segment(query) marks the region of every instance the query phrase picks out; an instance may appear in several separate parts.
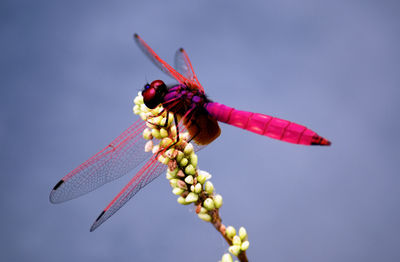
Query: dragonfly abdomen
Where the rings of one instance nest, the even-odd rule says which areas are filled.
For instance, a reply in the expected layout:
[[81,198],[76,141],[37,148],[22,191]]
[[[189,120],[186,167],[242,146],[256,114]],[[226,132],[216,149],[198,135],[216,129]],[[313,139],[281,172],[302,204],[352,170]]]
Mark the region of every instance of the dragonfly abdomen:
[[304,126],[285,120],[267,115],[238,110],[216,102],[210,102],[205,105],[206,110],[219,121],[262,135],[272,138],[295,144],[310,145],[330,145],[330,142],[313,131]]

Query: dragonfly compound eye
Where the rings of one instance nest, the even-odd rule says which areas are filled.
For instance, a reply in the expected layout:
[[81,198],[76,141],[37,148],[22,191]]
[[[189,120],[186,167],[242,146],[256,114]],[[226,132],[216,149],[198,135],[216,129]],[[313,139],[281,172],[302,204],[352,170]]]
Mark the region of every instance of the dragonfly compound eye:
[[150,86],[146,85],[142,92],[143,99],[145,104],[148,108],[153,109],[159,105],[163,100],[164,97],[167,92],[167,88],[163,81],[159,80],[154,80],[150,85]]

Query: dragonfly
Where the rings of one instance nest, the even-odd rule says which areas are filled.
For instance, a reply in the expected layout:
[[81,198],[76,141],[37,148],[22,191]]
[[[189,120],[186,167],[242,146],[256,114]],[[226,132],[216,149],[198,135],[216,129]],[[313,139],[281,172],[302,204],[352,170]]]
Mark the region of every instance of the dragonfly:
[[[177,84],[168,86],[161,80],[156,80],[144,86],[142,93],[144,104],[151,109],[161,105],[167,113],[167,115],[173,114],[179,140],[179,126],[183,127],[189,132],[190,140],[200,146],[204,146],[210,143],[220,136],[221,131],[217,122],[225,123],[260,135],[295,144],[328,146],[332,143],[305,126],[275,117],[263,114],[239,110],[213,101],[208,98],[194,71],[190,60],[185,50],[181,48],[176,51],[174,61],[174,68],[161,59],[139,35],[135,34],[134,39],[141,50],[159,69],[178,82]],[[144,147],[146,140],[142,138],[142,133],[146,127],[146,122],[139,119],[103,149],[66,175],[55,185],[50,194],[50,203],[59,203],[76,198],[92,191],[107,183],[123,176],[145,162],[139,170],[99,215],[89,230],[94,230],[108,219],[130,200],[133,196],[167,169],[165,165],[157,161],[157,153],[151,154],[145,152]]]

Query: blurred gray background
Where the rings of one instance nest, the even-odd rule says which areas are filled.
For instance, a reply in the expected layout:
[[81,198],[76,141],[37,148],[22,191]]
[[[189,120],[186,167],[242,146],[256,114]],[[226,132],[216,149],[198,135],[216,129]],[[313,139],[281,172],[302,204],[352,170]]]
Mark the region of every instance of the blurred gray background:
[[200,168],[212,172],[215,189],[225,197],[221,212],[224,224],[247,228],[251,245],[248,251],[249,261],[400,261],[399,160],[399,10],[398,1],[275,1],[0,1],[0,73],[0,140],[1,186],[0,261],[218,261],[228,246],[211,225],[198,219],[192,207],[179,205],[163,175],[144,189],[114,216],[93,233],[89,233],[89,227],[100,212],[134,174],[129,175],[81,198],[59,205],[49,204],[48,197],[50,190],[61,177],[106,145],[138,118],[132,113],[133,99],[145,82],[157,79],[173,82],[148,61],[131,39],[133,33],[138,32],[160,56],[170,63],[177,48],[185,46],[201,82],[211,99],[240,109],[269,114],[306,125],[333,142],[331,148],[298,146],[277,141],[222,124],[222,137],[199,153]]

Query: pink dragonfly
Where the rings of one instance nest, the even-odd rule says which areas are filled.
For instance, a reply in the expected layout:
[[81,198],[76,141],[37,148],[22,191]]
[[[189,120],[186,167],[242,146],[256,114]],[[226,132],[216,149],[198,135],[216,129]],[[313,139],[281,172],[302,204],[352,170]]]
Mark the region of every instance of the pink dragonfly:
[[[238,110],[219,103],[213,102],[205,95],[204,90],[197,78],[187,54],[182,48],[177,51],[175,57],[175,69],[161,59],[136,33],[134,38],[139,47],[158,68],[171,77],[178,81],[178,84],[167,87],[162,80],[156,80],[144,86],[142,93],[145,105],[149,108],[154,108],[161,104],[166,111],[173,113],[176,126],[181,121],[190,134],[191,139],[198,145],[208,145],[220,135],[219,121],[262,135],[290,143],[305,145],[314,145],[329,146],[331,142],[304,126],[285,120],[262,114]],[[157,161],[156,154],[151,155],[144,152],[144,146],[146,142],[142,137],[142,132],[146,127],[145,122],[140,119],[131,126],[102,150],[70,172],[57,183],[50,194],[50,202],[55,203],[60,203],[80,196],[96,189],[101,186],[126,174],[148,158],[148,160],[130,181],[100,214],[91,227],[90,231],[94,230],[114,214],[141,189],[166,170],[166,166]]]

